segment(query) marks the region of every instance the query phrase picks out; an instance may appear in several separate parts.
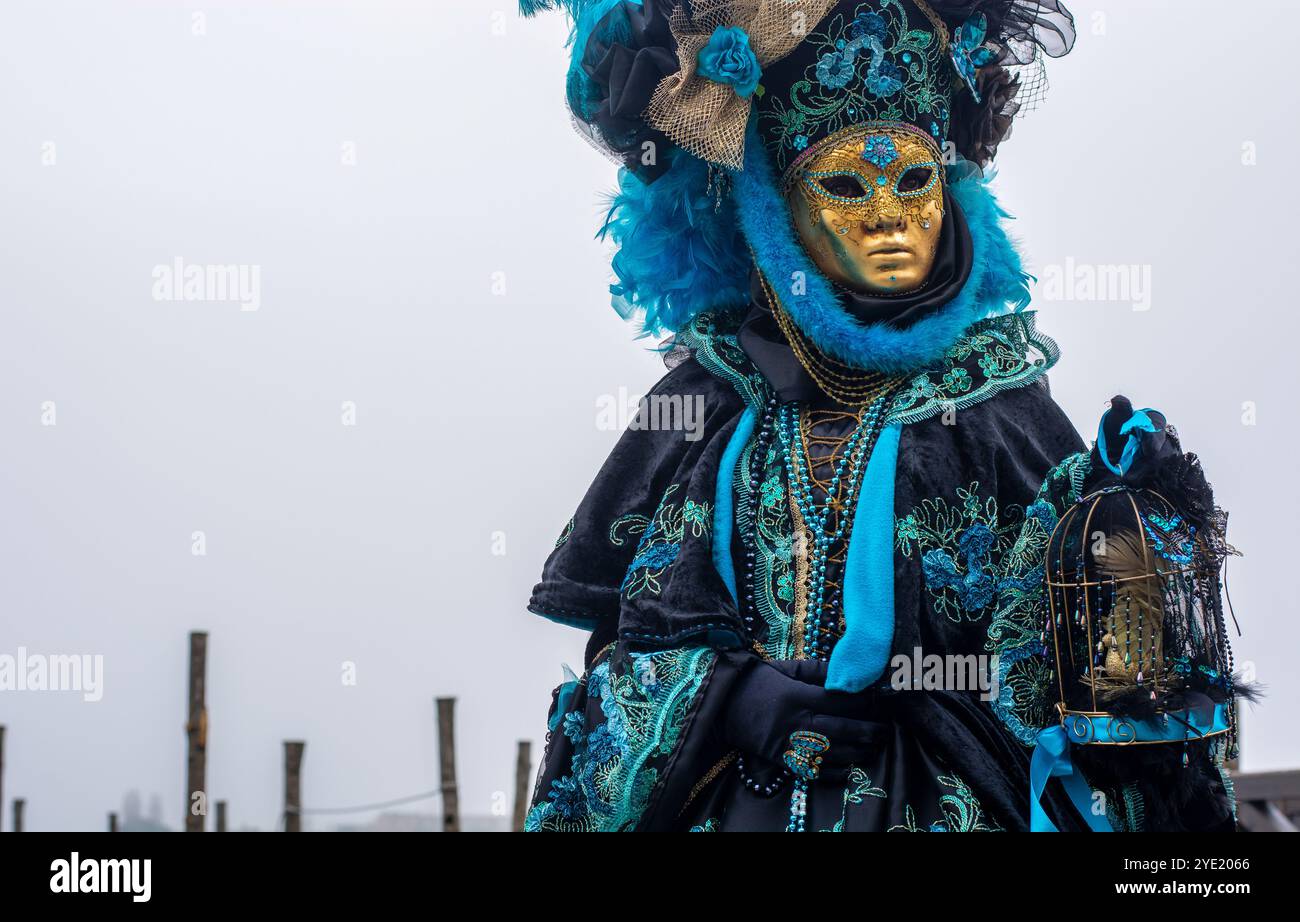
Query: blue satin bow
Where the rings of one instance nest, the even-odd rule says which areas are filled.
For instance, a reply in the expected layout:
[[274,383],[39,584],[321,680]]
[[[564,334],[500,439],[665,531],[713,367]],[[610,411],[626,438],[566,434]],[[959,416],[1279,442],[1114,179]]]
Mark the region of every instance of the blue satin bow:
[[1117,476],[1123,477],[1128,471],[1137,457],[1140,447],[1140,438],[1137,432],[1155,432],[1159,430],[1148,414],[1156,411],[1152,407],[1133,411],[1132,416],[1122,424],[1118,434],[1128,436],[1118,467],[1110,461],[1106,444],[1105,429],[1105,420],[1110,411],[1104,414],[1098,428],[1098,453],[1106,467]]
[[1068,736],[1064,728],[1058,724],[1044,729],[1038,734],[1030,768],[1031,803],[1030,832],[1059,832],[1041,805],[1041,799],[1050,778],[1059,776],[1072,803],[1094,832],[1113,832],[1106,816],[1093,813],[1092,790],[1082,775],[1075,771],[1072,761]]

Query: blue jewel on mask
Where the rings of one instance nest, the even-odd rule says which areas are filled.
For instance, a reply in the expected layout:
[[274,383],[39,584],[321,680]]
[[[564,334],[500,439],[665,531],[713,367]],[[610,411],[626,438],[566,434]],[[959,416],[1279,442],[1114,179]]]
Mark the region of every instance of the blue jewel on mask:
[[862,159],[883,170],[898,159],[899,154],[892,138],[887,135],[879,134],[877,135],[869,135],[865,138]]

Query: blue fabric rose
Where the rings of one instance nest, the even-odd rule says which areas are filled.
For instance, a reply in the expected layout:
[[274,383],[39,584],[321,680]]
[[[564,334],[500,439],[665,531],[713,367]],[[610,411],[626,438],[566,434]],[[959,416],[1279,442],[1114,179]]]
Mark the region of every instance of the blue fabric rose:
[[739,96],[747,98],[755,92],[761,76],[761,68],[754,52],[750,47],[748,35],[740,28],[733,26],[719,26],[712,34],[707,44],[698,54],[697,69],[700,75],[714,82],[730,85]]
[[885,19],[875,12],[862,12],[857,15],[850,27],[850,34],[854,37],[870,37],[882,40],[887,36],[888,28]]
[[876,98],[886,98],[892,96],[902,89],[904,74],[902,70],[890,62],[882,61],[868,76],[866,82],[866,88],[869,95]]
[[854,55],[837,51],[823,54],[816,67],[816,74],[818,81],[829,89],[840,89],[848,84],[854,73]]

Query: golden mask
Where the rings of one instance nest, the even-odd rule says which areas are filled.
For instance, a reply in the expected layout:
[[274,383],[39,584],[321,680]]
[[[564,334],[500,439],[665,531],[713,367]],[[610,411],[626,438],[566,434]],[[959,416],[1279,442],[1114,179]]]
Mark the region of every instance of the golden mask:
[[931,138],[910,126],[890,122],[853,126],[831,135],[802,155],[788,178],[787,197],[801,241],[819,268],[833,281],[857,291],[877,294],[906,293],[924,285],[933,266],[944,214],[942,156]]

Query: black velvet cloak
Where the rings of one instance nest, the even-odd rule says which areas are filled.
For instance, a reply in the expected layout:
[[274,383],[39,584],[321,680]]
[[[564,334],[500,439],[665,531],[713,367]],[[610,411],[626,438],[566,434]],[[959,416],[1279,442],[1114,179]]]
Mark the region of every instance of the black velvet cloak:
[[[737,327],[703,315],[678,337],[669,372],[650,394],[557,541],[528,609],[591,632],[583,676],[554,690],[547,745],[527,826],[530,830],[784,830],[790,817],[791,781],[782,764],[792,731],[822,732],[832,741],[821,774],[807,789],[808,830],[955,831],[1026,830],[1029,825],[1029,760],[1035,734],[1054,720],[1054,667],[1042,643],[1042,550],[1058,516],[1080,496],[1090,475],[1091,462],[1079,435],[1050,396],[1044,374],[1056,359],[1055,344],[1035,331],[1031,312],[977,323],[936,366],[913,376],[892,399],[886,420],[898,430],[884,567],[892,572],[892,613],[874,615],[873,630],[884,630],[890,662],[855,663],[862,690],[827,689],[828,663],[797,658],[793,644],[799,548],[790,535],[788,489],[779,465],[755,456],[753,418],[779,401],[771,384],[737,343]],[[1196,750],[1180,798],[1198,807],[1156,811],[1200,829],[1232,826],[1231,802],[1207,743]],[[1144,828],[1144,798],[1166,796],[1141,779],[1120,777],[1106,791],[1106,815],[1114,829]],[[986,679],[960,691],[926,685],[922,656],[969,657]],[[1054,781],[1044,798],[1048,815],[1064,831],[1088,828]],[[664,422],[683,401],[697,401],[702,425],[687,433]],[[758,599],[743,598],[738,573],[752,575]]]

